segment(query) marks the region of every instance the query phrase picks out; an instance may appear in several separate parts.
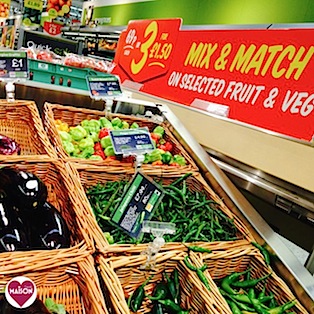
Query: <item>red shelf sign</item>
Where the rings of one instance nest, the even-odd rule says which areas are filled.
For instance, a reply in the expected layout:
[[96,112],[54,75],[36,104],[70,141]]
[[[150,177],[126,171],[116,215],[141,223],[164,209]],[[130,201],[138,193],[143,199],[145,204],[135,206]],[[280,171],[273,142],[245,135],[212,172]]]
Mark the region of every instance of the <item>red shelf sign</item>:
[[174,20],[153,20],[131,21],[128,26],[126,32],[119,42],[120,47],[118,52],[122,54],[119,59],[120,61],[119,65],[130,75],[131,79],[137,82],[143,82],[161,75],[165,75],[167,72],[171,63],[173,53],[177,38],[178,33],[181,23],[181,19],[176,19]]
[[314,29],[208,30],[201,31],[191,30],[180,30],[181,19],[153,20],[131,21],[126,31],[121,34],[115,59],[116,66],[113,72],[121,77],[122,84],[125,80],[141,83],[140,91],[210,112],[213,104],[219,109],[219,104],[230,119],[237,120],[251,125],[306,141],[311,141],[314,134],[314,86],[312,82],[312,73],[314,73],[314,46],[311,39],[314,35]]

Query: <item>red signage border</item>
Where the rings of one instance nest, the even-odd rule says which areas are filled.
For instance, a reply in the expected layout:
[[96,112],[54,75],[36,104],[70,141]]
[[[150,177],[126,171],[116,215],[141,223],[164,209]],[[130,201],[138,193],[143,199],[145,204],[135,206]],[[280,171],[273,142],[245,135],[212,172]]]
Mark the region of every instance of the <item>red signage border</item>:
[[314,133],[314,85],[311,80],[314,72],[314,46],[312,42],[314,29],[252,29],[230,30],[180,30],[181,19],[171,19],[169,20],[151,20],[131,21],[126,31],[121,35],[115,59],[116,66],[113,73],[119,75],[122,82],[129,80],[141,84],[140,91],[188,106],[211,112],[213,102],[216,109],[229,118],[301,140],[312,141]]

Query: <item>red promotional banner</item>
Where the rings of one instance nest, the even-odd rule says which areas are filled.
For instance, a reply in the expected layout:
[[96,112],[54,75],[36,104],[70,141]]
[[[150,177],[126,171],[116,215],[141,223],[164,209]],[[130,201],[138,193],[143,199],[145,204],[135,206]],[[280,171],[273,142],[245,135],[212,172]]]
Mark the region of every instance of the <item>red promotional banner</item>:
[[[222,112],[228,118],[299,139],[311,141],[314,134],[314,88],[311,75],[314,71],[314,46],[311,39],[314,35],[314,29],[216,30],[180,30],[180,19],[158,20],[132,21],[125,32],[120,38],[115,61],[117,65],[113,72],[120,76],[122,82],[129,81],[140,83],[140,91],[203,110]],[[133,38],[133,47],[126,55],[124,47]]]

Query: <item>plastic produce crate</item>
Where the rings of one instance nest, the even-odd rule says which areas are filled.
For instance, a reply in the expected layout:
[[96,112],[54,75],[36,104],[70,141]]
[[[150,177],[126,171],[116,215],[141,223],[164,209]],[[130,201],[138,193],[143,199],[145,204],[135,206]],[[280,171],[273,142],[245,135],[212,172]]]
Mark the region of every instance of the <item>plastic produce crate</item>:
[[53,85],[60,86],[69,87],[82,90],[89,90],[86,81],[86,76],[91,75],[95,76],[100,75],[104,75],[104,73],[96,71],[86,68],[79,68],[57,64],[52,63],[39,60],[34,60],[30,59],[29,62],[30,80]]
[[[19,276],[24,276],[30,279],[35,283],[37,290],[37,297],[44,302],[48,298],[52,298],[54,302],[64,305],[69,314],[109,314],[103,298],[94,264],[94,259],[90,256],[80,258],[75,261],[70,259],[62,260],[63,264],[62,266],[52,264],[48,265],[41,264],[40,262],[36,263],[36,269],[32,271],[22,271],[18,269],[12,272],[6,272],[2,269],[0,273],[0,288],[4,288],[7,283],[13,278]],[[52,257],[55,258],[54,253],[51,253]]]
[[41,156],[41,158],[56,158],[57,156],[44,130],[42,122],[36,104],[32,101],[19,100],[9,104],[6,100],[0,100],[0,134],[7,136],[15,141],[20,145],[21,151],[20,156],[14,155],[0,155],[0,160],[9,160],[31,158]]

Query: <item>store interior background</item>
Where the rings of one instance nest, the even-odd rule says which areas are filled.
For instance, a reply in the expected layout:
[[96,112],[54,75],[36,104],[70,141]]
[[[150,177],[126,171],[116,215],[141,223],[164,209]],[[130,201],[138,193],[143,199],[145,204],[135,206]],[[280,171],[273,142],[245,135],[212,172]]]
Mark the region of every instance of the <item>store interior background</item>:
[[[294,143],[293,148],[287,148],[287,154],[297,146],[301,149],[290,156],[290,162],[285,166],[278,167],[285,155],[285,150],[275,155],[274,143],[273,139],[269,140],[270,135],[262,135],[262,147],[269,151],[261,152],[252,144],[251,148],[248,144],[251,140],[251,130],[237,127],[215,121],[212,129],[206,130],[205,136],[201,129],[195,128],[192,134],[208,151],[211,156],[222,162],[228,161],[232,166],[253,179],[252,181],[244,180],[226,172],[232,180],[262,216],[277,233],[281,235],[283,240],[287,245],[300,260],[304,264],[313,248],[314,230],[314,220],[308,210],[298,204],[288,203],[284,206],[278,206],[276,194],[269,199],[261,197],[263,190],[253,193],[249,186],[254,185],[252,182],[274,186],[279,190],[283,188],[292,193],[298,193],[307,200],[314,202],[314,188],[302,185],[302,177],[298,176],[298,167],[307,167],[299,162],[311,156],[313,162],[313,144],[306,147],[302,144]],[[74,0],[70,13],[73,18],[84,20],[85,8],[93,3],[94,9],[94,19],[100,19],[106,17],[110,17],[105,27],[120,26],[127,25],[128,21],[134,19],[166,18],[177,17],[183,18],[183,27],[189,27],[203,26],[208,27],[228,27],[232,26],[250,27],[258,25],[266,28],[272,25],[292,24],[309,25],[314,22],[314,0],[308,0],[203,0],[166,0],[144,1],[99,0],[86,2]],[[191,129],[188,117],[190,111],[173,106],[174,111],[187,127]],[[221,141],[226,141],[225,144],[218,143],[210,136],[206,136],[206,132],[216,133],[221,127],[225,127]],[[23,9],[23,1],[13,0],[10,12],[16,13]],[[229,142],[234,140],[238,133],[237,145],[227,147]],[[207,117],[203,115],[204,121],[210,121]],[[266,159],[267,154],[272,157]],[[295,163],[295,167],[289,166]]]

